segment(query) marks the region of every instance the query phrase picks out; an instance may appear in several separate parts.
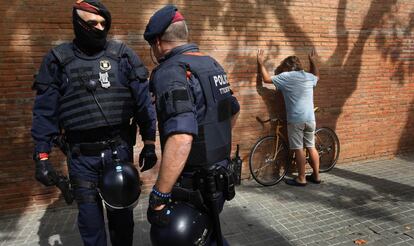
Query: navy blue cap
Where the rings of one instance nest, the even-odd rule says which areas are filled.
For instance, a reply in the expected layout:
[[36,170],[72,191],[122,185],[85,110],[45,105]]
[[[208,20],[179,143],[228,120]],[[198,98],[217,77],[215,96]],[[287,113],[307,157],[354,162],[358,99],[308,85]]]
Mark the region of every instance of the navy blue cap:
[[150,44],[159,36],[162,35],[169,26],[172,23],[178,9],[173,5],[166,5],[166,6],[162,8],[155,12],[153,16],[150,19],[146,27],[146,29],[143,36],[146,41]]

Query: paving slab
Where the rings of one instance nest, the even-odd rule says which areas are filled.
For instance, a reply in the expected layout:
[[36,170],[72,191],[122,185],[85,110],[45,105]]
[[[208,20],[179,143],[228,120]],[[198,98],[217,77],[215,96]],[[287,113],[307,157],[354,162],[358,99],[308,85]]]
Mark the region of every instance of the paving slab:
[[[389,160],[375,160],[338,165],[330,172],[322,174],[323,184],[310,184],[305,187],[291,187],[282,182],[272,187],[263,187],[251,180],[244,180],[237,190],[236,198],[227,203],[221,216],[223,233],[230,245],[241,246],[270,246],[274,245],[289,246],[339,245],[344,246],[356,245],[355,240],[365,240],[367,245],[396,245],[401,246],[414,245],[414,155],[402,156]],[[28,213],[4,216],[0,217],[0,246],[18,245],[65,246],[81,246],[82,242],[76,225],[77,215],[76,206],[60,207],[51,206],[49,208]],[[149,233],[150,225],[146,222],[147,194],[142,194],[142,199],[134,211],[135,226],[134,231],[134,245],[150,245]]]

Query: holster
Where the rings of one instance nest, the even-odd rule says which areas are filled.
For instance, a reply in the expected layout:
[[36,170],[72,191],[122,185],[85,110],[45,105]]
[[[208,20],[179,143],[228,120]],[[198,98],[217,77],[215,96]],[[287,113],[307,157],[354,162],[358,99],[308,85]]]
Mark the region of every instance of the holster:
[[74,199],[74,195],[72,187],[69,180],[66,176],[61,175],[55,172],[54,172],[50,174],[49,174],[53,182],[56,186],[61,192],[63,196],[65,201],[68,205],[72,204],[72,203]]
[[234,176],[232,172],[226,168],[220,165],[216,165],[208,169],[200,169],[199,171],[195,172],[193,181],[194,183],[194,189],[198,189],[204,194],[212,194],[216,192],[222,192],[225,200],[229,201],[233,199],[235,195],[235,187]]
[[66,139],[64,134],[59,134],[61,135],[54,136],[52,140],[52,143],[61,150],[64,155],[67,156],[68,152],[68,147]]
[[200,190],[203,195],[203,198],[206,200],[208,209],[209,209],[209,214],[212,219],[214,231],[214,235],[217,245],[220,246],[224,245],[223,240],[221,228],[219,215],[222,204],[221,193],[223,194],[223,198],[228,201],[234,198],[235,194],[234,183],[234,179],[233,174],[221,165],[215,165],[209,168],[204,168],[197,171],[194,175],[194,186],[196,190]]
[[75,199],[72,187],[71,187],[69,179],[65,176],[59,176],[58,180],[56,184],[56,185],[61,191],[65,201],[68,205],[72,204],[73,200]]
[[120,134],[122,139],[124,139],[129,146],[135,146],[136,142],[137,130],[137,124],[134,118],[131,125],[127,125],[126,128],[126,130],[122,130]]
[[[202,211],[207,211],[206,202],[207,197],[210,197],[209,194],[220,192],[222,192],[225,200],[229,201],[233,199],[235,195],[235,191],[234,178],[232,172],[224,167],[218,165],[209,169],[205,169],[197,171],[193,175],[189,176],[181,176],[178,181],[177,185],[173,187],[172,194],[172,199],[176,201],[181,201],[188,202],[198,208]],[[207,185],[207,177],[210,177],[210,180],[214,178],[214,184]]]
[[183,187],[174,186],[172,192],[172,200],[175,201],[181,201],[189,203],[193,205],[199,210],[203,212],[207,212],[209,210],[208,209],[205,204],[203,197],[200,191],[198,190],[193,190],[182,188]]

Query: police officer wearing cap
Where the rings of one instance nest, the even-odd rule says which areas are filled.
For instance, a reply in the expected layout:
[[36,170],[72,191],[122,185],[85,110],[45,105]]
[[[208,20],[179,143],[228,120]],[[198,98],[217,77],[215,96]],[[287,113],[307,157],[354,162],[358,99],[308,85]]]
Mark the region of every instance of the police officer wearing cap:
[[[107,206],[107,215],[110,238],[112,245],[132,245],[134,221],[132,209],[138,200],[140,190],[138,175],[135,167],[121,164],[132,162],[133,156],[132,150],[135,143],[137,125],[145,145],[140,154],[139,163],[142,171],[152,168],[157,160],[155,152],[155,110],[149,93],[148,72],[134,51],[121,42],[106,40],[111,26],[111,14],[99,0],[78,0],[73,6],[73,25],[75,36],[73,42],[62,44],[54,48],[45,56],[35,80],[33,87],[37,91],[33,111],[32,134],[35,144],[34,158],[36,165],[35,178],[46,186],[54,185],[56,173],[48,158],[55,139],[64,139],[64,142],[58,141],[67,154],[70,181],[79,210],[78,219],[78,226],[84,245],[107,245],[103,212],[102,198]],[[117,192],[118,188],[128,184],[129,192]],[[120,203],[113,203],[117,198]],[[55,138],[62,135],[65,138]],[[107,176],[105,170],[110,170]],[[100,180],[104,183],[101,187]]]
[[[152,225],[151,230],[151,238],[153,245],[204,245],[205,241],[202,236],[186,237],[189,241],[185,244],[186,240],[177,235],[186,230],[191,230],[199,226],[197,223],[185,227],[185,222],[176,224],[182,229],[166,229],[176,216],[182,216],[175,213],[174,192],[176,187],[185,188],[191,194],[200,187],[195,187],[195,176],[201,170],[218,167],[226,169],[230,159],[231,143],[231,130],[234,125],[240,109],[238,101],[232,94],[226,73],[219,63],[211,57],[200,52],[197,45],[188,43],[188,29],[183,16],[174,5],[168,5],[156,12],[150,19],[144,34],[144,39],[150,44],[152,52],[159,64],[152,72],[150,80],[150,90],[155,97],[157,115],[162,151],[162,158],[158,178],[151,193],[147,215],[149,221]],[[215,238],[211,238],[207,244],[215,245]],[[220,212],[224,203],[225,198],[221,197]],[[201,189],[202,196],[207,200],[205,191]],[[217,245],[227,245],[225,240]],[[200,206],[195,206],[201,211]]]

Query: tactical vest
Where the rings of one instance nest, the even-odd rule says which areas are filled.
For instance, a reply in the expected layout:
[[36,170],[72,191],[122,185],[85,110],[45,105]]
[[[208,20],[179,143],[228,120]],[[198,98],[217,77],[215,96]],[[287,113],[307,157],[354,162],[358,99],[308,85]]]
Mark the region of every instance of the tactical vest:
[[231,95],[230,88],[225,71],[214,59],[208,56],[201,55],[201,53],[185,53],[174,57],[176,61],[186,67],[189,72],[197,78],[202,88],[206,103],[206,111],[204,116],[198,124],[198,136],[193,139],[192,147],[186,165],[186,169],[191,169],[203,166],[208,166],[230,158],[231,144]]
[[105,51],[94,57],[81,56],[75,53],[73,49],[73,44],[67,43],[57,46],[52,51],[59,61],[61,66],[68,77],[68,85],[60,98],[59,119],[61,127],[66,130],[86,130],[101,127],[108,126],[97,103],[96,103],[92,92],[88,91],[86,87],[90,80],[96,81],[97,86],[94,92],[95,96],[101,107],[110,125],[117,125],[129,122],[133,115],[134,109],[134,102],[130,88],[122,84],[119,77],[119,64],[120,58],[124,51],[125,45],[121,43],[110,41]]

